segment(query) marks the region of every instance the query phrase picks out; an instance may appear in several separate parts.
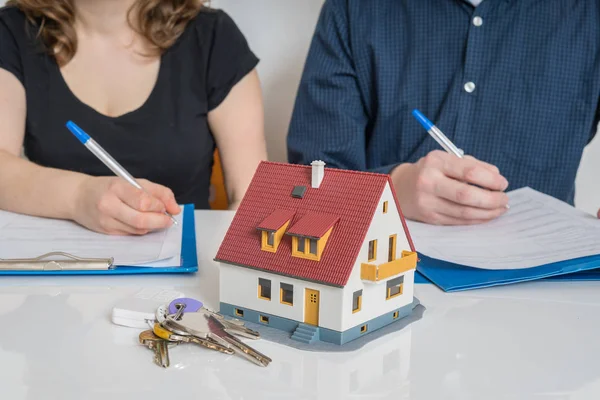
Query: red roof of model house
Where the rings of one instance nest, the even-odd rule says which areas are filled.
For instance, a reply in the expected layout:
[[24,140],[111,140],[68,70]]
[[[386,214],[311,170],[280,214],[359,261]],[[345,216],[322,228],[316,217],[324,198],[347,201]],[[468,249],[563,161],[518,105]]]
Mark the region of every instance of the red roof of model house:
[[[262,162],[258,168],[216,256],[217,261],[339,287],[346,285],[362,246],[386,184],[390,184],[407,238],[413,251],[414,247],[394,191],[389,175],[325,168],[322,180],[318,188],[311,188],[311,166],[307,166],[267,162]],[[292,256],[292,235],[317,238],[322,236],[332,227],[332,231],[320,260],[316,261]],[[288,219],[292,219],[275,253],[261,250],[261,229],[275,231],[284,225]],[[302,194],[295,197],[296,189]]]

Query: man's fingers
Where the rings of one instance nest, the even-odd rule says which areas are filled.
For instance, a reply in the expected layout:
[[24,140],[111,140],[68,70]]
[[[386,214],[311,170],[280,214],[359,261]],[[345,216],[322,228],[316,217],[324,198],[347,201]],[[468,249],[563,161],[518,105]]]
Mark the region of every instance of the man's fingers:
[[465,182],[495,191],[504,191],[508,186],[508,181],[494,169],[490,168],[490,164],[486,164],[472,158],[459,159],[455,157],[445,157],[443,165],[443,169],[444,174],[454,179]]
[[463,182],[445,177],[440,178],[442,179],[438,179],[434,186],[434,194],[445,199],[463,206],[469,206],[482,209],[494,210],[500,208],[505,208],[508,203],[508,197],[504,192],[486,190]]
[[435,200],[436,204],[434,209],[438,210],[438,213],[455,219],[469,221],[469,220],[480,221],[490,221],[502,215],[507,211],[507,207],[502,207],[494,209],[484,209],[457,204],[442,198],[436,198]]
[[485,168],[486,168],[491,171],[496,173],[500,173],[500,172],[498,167],[494,165],[477,159],[471,156],[467,155],[463,157],[466,160],[473,161],[479,163]]
[[164,205],[167,212],[173,215],[180,214],[181,210],[178,204],[172,191],[168,188],[158,184],[145,180],[140,180],[140,185],[150,194],[161,201]]

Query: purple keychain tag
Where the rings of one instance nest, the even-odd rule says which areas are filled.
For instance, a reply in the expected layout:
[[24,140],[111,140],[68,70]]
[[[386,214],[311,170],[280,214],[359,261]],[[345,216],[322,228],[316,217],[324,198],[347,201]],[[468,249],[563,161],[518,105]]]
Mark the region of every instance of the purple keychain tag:
[[185,313],[192,312],[196,312],[203,307],[203,303],[195,299],[189,298],[180,298],[172,301],[169,305],[168,310],[169,314],[176,314],[179,310],[178,305],[183,303],[184,307],[183,312]]

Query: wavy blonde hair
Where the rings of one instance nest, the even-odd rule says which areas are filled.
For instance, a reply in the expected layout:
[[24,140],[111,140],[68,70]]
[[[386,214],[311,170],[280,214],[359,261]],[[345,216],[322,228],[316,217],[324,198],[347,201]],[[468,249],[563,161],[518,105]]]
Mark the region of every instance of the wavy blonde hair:
[[[127,19],[130,26],[147,40],[152,47],[152,55],[160,55],[175,43],[184,30],[189,21],[195,18],[206,0],[137,0],[128,12]],[[9,0],[6,4],[18,7],[32,24],[38,28],[38,35],[47,50],[56,60],[59,65],[63,66],[71,60],[77,51],[77,36],[74,28],[75,16],[74,0]]]

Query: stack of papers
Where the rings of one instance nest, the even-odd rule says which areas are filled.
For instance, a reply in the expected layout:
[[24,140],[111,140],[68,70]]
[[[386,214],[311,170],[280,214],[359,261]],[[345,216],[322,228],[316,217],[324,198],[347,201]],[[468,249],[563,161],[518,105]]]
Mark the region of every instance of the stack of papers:
[[63,252],[83,258],[114,258],[114,264],[120,266],[155,267],[179,267],[181,263],[183,224],[184,212],[175,217],[179,223],[166,230],[158,231],[142,236],[113,236],[96,233],[69,221],[40,218],[0,211],[0,259],[23,259],[34,258],[50,252]]
[[510,210],[500,218],[485,224],[470,226],[435,226],[409,221],[408,225],[417,250],[423,256],[419,265],[419,271],[439,286],[448,291],[469,289],[530,280],[582,271],[586,271],[600,267],[600,221],[596,218],[554,198],[528,188],[523,188],[509,193]]

